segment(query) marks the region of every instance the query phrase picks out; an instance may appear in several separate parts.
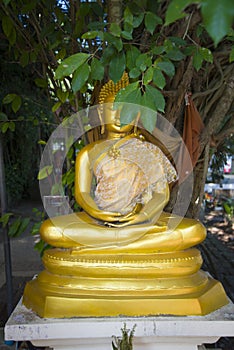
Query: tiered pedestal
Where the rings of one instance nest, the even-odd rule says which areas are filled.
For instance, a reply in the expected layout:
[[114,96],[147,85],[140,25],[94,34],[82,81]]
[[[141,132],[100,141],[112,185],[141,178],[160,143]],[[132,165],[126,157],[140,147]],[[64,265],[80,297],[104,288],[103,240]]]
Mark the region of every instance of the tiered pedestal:
[[178,316],[136,317],[117,317],[105,318],[101,317],[95,318],[48,319],[39,317],[35,313],[28,309],[20,302],[14,310],[5,327],[5,340],[24,341],[31,341],[34,346],[50,347],[56,350],[111,350],[112,336],[121,336],[121,328],[126,324],[127,329],[132,329],[135,324],[136,327],[133,343],[133,350],[197,350],[201,344],[213,343],[217,342],[220,337],[230,337],[234,336],[234,305],[231,303],[205,316],[188,316],[184,317]]
[[33,310],[42,317],[62,318],[66,317],[106,317],[129,316],[174,315],[205,315],[229,303],[221,283],[213,279],[200,269],[202,262],[201,253],[196,249],[191,249],[170,253],[144,254],[83,254],[78,251],[52,249],[45,252],[43,262],[46,270],[40,273],[38,277],[27,284],[24,292],[23,301],[24,305]]

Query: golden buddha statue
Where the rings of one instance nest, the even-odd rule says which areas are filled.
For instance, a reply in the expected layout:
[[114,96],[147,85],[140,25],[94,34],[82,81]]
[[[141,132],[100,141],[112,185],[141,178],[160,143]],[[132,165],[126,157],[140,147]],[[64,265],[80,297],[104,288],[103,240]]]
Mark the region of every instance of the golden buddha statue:
[[177,180],[177,174],[174,167],[159,147],[147,141],[137,132],[134,124],[120,125],[120,111],[112,107],[117,92],[128,84],[128,78],[125,73],[123,77],[116,85],[111,80],[101,89],[99,101],[101,108],[101,113],[106,129],[106,138],[87,145],[79,152],[76,159],[75,186],[75,199],[84,211],[48,219],[42,224],[40,232],[42,238],[55,248],[46,251],[43,260],[46,270],[40,273],[38,277],[26,285],[23,301],[25,305],[44,317],[103,316],[142,316],[162,314],[187,315],[201,315],[212,311],[227,303],[226,295],[220,283],[212,279],[200,270],[202,259],[199,251],[193,247],[205,239],[206,231],[203,225],[197,220],[179,217],[162,211],[170,199],[169,185]]

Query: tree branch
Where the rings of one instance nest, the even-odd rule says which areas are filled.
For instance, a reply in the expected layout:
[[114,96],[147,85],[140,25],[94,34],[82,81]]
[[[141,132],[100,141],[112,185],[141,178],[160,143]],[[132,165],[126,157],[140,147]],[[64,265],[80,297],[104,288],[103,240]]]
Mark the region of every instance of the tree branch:
[[234,133],[234,114],[233,112],[227,122],[222,128],[220,132],[214,135],[213,140],[215,144],[216,148],[217,147],[231,134]]
[[210,118],[206,127],[203,131],[201,137],[201,152],[209,141],[211,135],[215,134],[215,130],[218,130],[220,126],[220,119],[222,122],[223,118],[220,117],[223,116],[227,114],[233,102],[234,96],[234,65],[232,65],[232,70],[230,73],[229,78],[225,84],[223,93],[217,104],[215,109],[214,109],[212,117]]
[[120,24],[120,23],[122,19],[122,0],[109,0],[107,1],[108,9],[108,23],[115,23]]
[[178,117],[178,114],[181,109],[186,91],[189,89],[190,85],[193,75],[194,68],[193,67],[193,63],[192,56],[189,60],[187,67],[183,75],[182,81],[178,87],[176,95],[174,99],[169,103],[168,102],[168,106],[166,110],[167,119],[174,125],[175,122]]

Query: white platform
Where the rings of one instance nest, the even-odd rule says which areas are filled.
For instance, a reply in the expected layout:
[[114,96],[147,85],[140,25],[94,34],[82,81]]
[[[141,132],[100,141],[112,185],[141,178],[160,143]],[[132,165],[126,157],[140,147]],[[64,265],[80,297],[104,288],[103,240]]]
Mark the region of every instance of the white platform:
[[136,328],[134,338],[134,350],[197,350],[199,345],[206,343],[216,343],[220,337],[234,337],[234,306],[231,302],[227,305],[216,311],[205,316],[188,316],[184,317],[176,316],[135,317],[103,318],[83,318],[61,319],[43,319],[39,317],[33,312],[24,307],[21,301],[13,312],[5,326],[5,340],[9,340],[20,341],[25,340],[30,341],[36,346],[45,346],[60,350],[111,350],[112,335],[121,336],[121,329],[126,323],[127,329],[131,329],[136,323]]

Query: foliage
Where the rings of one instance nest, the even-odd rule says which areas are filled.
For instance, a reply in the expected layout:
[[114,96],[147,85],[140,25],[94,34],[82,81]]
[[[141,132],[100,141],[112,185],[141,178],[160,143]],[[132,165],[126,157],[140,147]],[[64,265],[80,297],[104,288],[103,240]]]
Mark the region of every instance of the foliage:
[[227,155],[231,155],[233,154],[234,142],[234,135],[231,135],[230,138],[225,139],[218,147],[214,149],[212,154],[211,157],[210,165],[211,175],[211,182],[216,183],[221,183],[224,178],[223,173],[224,166],[226,163],[227,159]]
[[[201,158],[197,171],[200,175],[203,162],[203,150],[210,141],[210,137],[214,136],[216,148],[233,130],[232,115],[233,91],[232,86],[234,51],[232,42],[234,37],[232,28],[234,12],[231,0],[196,0],[174,0],[170,1],[150,0],[119,1],[121,17],[116,17],[107,1],[98,1],[16,0],[4,0],[0,5],[0,16],[2,27],[2,38],[1,45],[4,49],[4,62],[13,62],[31,72],[30,78],[31,86],[40,90],[44,98],[50,98],[55,123],[60,123],[65,118],[80,109],[97,103],[97,95],[101,84],[109,78],[117,81],[125,70],[130,74],[130,86],[118,94],[115,100],[137,103],[165,114],[166,118],[182,133],[184,97],[186,91],[192,90],[198,109],[202,115],[205,127],[202,137]],[[14,122],[9,116],[9,109],[20,117],[24,99],[22,92],[14,89],[5,93],[0,117],[2,133],[14,132]],[[143,114],[142,123],[150,132],[154,127],[156,121]],[[202,183],[200,176],[195,176],[197,189],[193,200],[195,204]],[[72,172],[67,168],[68,174],[64,176],[64,183],[70,180]]]
[[234,202],[233,198],[225,198],[223,205],[224,210],[228,218],[231,222],[233,222],[234,214]]
[[[53,1],[17,1],[10,0],[2,4],[2,27],[4,35],[8,40],[16,60],[24,67],[35,62],[42,62],[45,66],[44,73],[40,71],[40,76],[35,78],[35,84],[42,88],[49,88],[51,94],[56,101],[53,108],[54,113],[64,104],[69,102],[73,108],[85,107],[84,93],[98,81],[103,79],[105,73],[116,82],[120,79],[124,71],[128,71],[133,85],[117,98],[129,103],[137,100],[139,104],[164,112],[165,108],[165,100],[162,90],[165,86],[175,75],[179,63],[192,55],[194,68],[199,71],[206,62],[213,63],[213,55],[210,47],[203,46],[208,40],[207,32],[211,37],[216,47],[225,36],[231,41],[234,37],[231,28],[234,15],[231,4],[231,0],[220,1],[206,0],[194,1],[190,0],[184,1],[172,0],[164,13],[160,1],[129,1],[123,9],[123,23],[109,23],[105,20],[106,14],[106,4],[97,2],[66,3]],[[201,18],[196,35],[196,43],[189,35],[189,22],[194,14],[200,8]],[[179,37],[167,36],[168,26],[173,24],[180,20],[184,27],[184,32]],[[21,97],[12,93],[6,96],[3,102],[11,104],[13,110],[18,110],[21,103]],[[155,124],[143,120],[152,131]],[[144,42],[138,31],[143,32],[148,41]],[[229,61],[233,62],[233,51],[229,51]],[[6,121],[4,129],[11,127]]]
[[[36,144],[39,137],[43,137],[48,133],[45,129],[43,121],[49,121],[48,103],[45,103],[43,95],[39,89],[30,82],[28,69],[25,69],[14,63],[5,64],[4,60],[0,59],[0,68],[2,72],[0,87],[0,101],[2,101],[0,116],[0,129],[2,133],[2,137],[4,150],[5,172],[8,201],[10,204],[15,203],[22,198],[26,198],[30,194],[32,189],[35,184],[36,180],[37,169],[39,165],[40,151],[40,146]],[[13,90],[15,93],[8,93]]]
[[[32,210],[36,218],[36,221],[33,226],[31,230],[31,234],[33,235],[37,235],[39,234],[39,230],[41,225],[45,219],[45,211],[38,210],[37,208],[33,208],[33,210]],[[51,246],[45,242],[43,242],[45,241],[41,239],[35,244],[34,249],[39,252],[40,256],[42,257],[44,253],[44,251],[50,248],[51,248]]]
[[112,347],[113,350],[132,350],[133,348],[133,339],[136,327],[136,323],[133,327],[132,330],[126,328],[126,323],[124,323],[124,327],[122,329],[121,327],[122,336],[120,337],[113,336]]
[[[24,217],[13,212],[9,212],[5,213],[1,216],[0,217],[0,224],[3,228],[7,228],[9,237],[13,238],[18,237],[28,228],[30,224],[33,224],[30,230],[31,234],[33,235],[37,235],[39,234],[39,230],[42,223],[45,219],[45,212],[43,211],[38,210],[37,208],[33,208],[31,213],[35,214],[33,218],[29,217]],[[40,253],[40,256],[42,256],[45,250],[51,248],[51,246],[49,245],[41,239],[35,244],[34,248]]]

